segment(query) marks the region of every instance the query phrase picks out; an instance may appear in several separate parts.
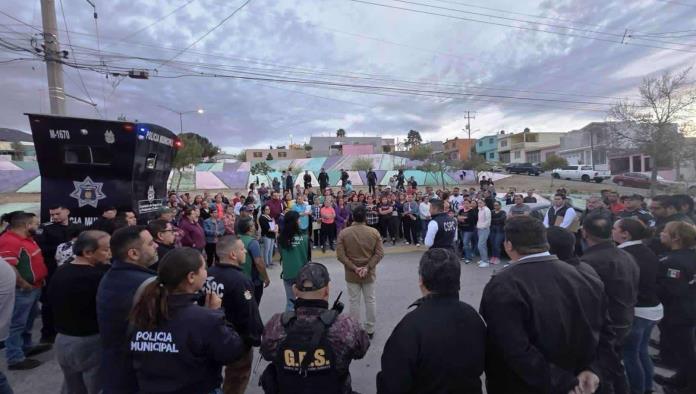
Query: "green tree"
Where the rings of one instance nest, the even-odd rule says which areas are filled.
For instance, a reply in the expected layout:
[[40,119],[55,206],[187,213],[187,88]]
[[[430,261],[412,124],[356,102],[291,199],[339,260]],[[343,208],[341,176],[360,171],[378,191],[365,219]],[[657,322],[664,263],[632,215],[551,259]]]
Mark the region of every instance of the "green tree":
[[266,160],[268,161],[273,160],[273,157],[271,153],[269,152],[267,155]]
[[187,135],[182,134],[179,137],[182,143],[182,147],[177,151],[172,164],[172,167],[177,170],[178,178],[175,190],[178,192],[180,186],[183,170],[188,167],[196,164],[200,162],[203,156],[203,149],[197,138]]
[[342,138],[346,136],[346,131],[343,129],[341,128],[336,131],[336,137]]
[[353,163],[351,169],[354,171],[367,171],[374,166],[372,159],[364,157],[363,157],[356,159]]
[[424,160],[431,156],[432,152],[432,147],[423,145],[419,145],[414,147],[410,150],[409,157],[413,160]]
[[566,159],[558,156],[556,155],[548,155],[545,162],[542,165],[542,169],[545,171],[550,171],[556,168],[558,168],[569,165]]
[[419,132],[419,131],[414,130],[410,130],[407,135],[407,138],[405,142],[404,141],[404,146],[408,149],[413,149],[420,145],[422,142],[422,138]]
[[187,132],[180,135],[180,138],[184,136],[189,136],[196,139],[202,148],[202,157],[211,158],[220,153],[220,148],[216,146],[207,138],[196,133]]
[[690,67],[678,72],[666,71],[659,76],[644,77],[639,89],[641,99],[637,102],[622,101],[610,110],[609,117],[617,121],[613,123],[610,132],[610,140],[615,143],[628,142],[630,146],[639,147],[642,153],[651,156],[651,178],[650,193],[653,197],[657,190],[658,166],[673,163],[673,152],[677,151],[681,140],[677,123],[688,120],[696,103],[696,89],[689,79]]
[[250,171],[252,175],[265,175],[273,171],[273,168],[268,165],[265,161],[260,161],[256,163],[251,167]]
[[304,150],[308,152],[312,151],[313,148],[312,145],[308,144],[304,144]]

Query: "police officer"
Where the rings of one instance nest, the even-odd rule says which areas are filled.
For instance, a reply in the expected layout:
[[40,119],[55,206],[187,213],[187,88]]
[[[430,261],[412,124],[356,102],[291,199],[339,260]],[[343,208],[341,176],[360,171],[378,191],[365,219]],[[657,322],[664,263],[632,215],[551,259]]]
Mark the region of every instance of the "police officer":
[[43,291],[40,299],[42,304],[41,311],[42,316],[41,343],[53,343],[56,335],[50,303],[48,301],[48,287],[52,277],[57,267],[57,263],[55,257],[58,245],[71,240],[68,235],[69,220],[70,210],[60,204],[49,207],[50,222],[42,224],[37,232],[38,236],[37,241],[41,249],[48,272]]
[[260,341],[263,330],[263,324],[259,312],[258,305],[254,297],[254,285],[250,278],[242,271],[241,265],[245,263],[246,257],[246,249],[242,241],[237,236],[229,235],[219,239],[216,246],[216,250],[219,260],[215,265],[209,269],[205,289],[207,293],[216,293],[222,300],[222,306],[225,312],[226,320],[231,323],[245,344],[245,350],[241,358],[226,366],[223,390],[224,394],[244,393],[250,377],[253,355],[252,347],[260,345]]
[[633,194],[626,199],[625,205],[625,209],[617,214],[618,218],[622,219],[631,218],[635,218],[639,220],[648,227],[655,227],[655,220],[648,210],[644,209],[643,206],[644,197],[639,194]]
[[206,264],[204,258],[196,249],[186,247],[173,250],[160,261],[157,276],[139,287],[133,298],[133,307],[130,317],[129,340],[126,346],[131,355],[139,389],[144,393],[180,393],[207,394],[219,389],[222,379],[222,366],[240,358],[244,350],[244,344],[234,329],[227,324],[223,313],[220,309],[222,300],[213,293],[207,293],[204,307],[195,304],[199,293],[206,281]]
[[658,292],[664,308],[664,317],[662,322],[669,335],[662,336],[661,344],[665,341],[670,341],[669,349],[673,350],[676,361],[677,373],[669,379],[656,374],[655,381],[664,386],[666,394],[677,393],[696,393],[696,352],[695,348],[696,324],[696,252],[693,248],[696,244],[696,226],[682,221],[668,222],[660,235],[662,242],[669,250],[661,260],[661,270],[658,276]]
[[430,199],[430,208],[431,220],[428,224],[424,242],[429,248],[444,248],[453,250],[457,234],[457,220],[444,211],[444,201],[439,199]]
[[303,393],[348,394],[352,392],[349,368],[351,360],[363,358],[369,347],[368,335],[353,318],[339,314],[343,306],[335,303],[333,308],[329,310],[329,273],[324,265],[310,262],[299,271],[292,289],[296,297],[295,311],[274,315],[267,324],[264,330],[260,351],[263,358],[272,362],[266,369],[261,378],[261,384],[265,393]]

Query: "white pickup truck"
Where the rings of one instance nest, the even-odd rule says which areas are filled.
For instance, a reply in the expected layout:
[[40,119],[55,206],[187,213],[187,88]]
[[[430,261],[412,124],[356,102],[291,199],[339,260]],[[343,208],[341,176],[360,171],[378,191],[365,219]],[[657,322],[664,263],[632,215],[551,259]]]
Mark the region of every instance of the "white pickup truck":
[[596,183],[600,183],[606,179],[610,179],[611,175],[609,171],[599,170],[593,170],[591,165],[570,165],[552,170],[552,177],[557,179],[580,180],[586,182],[595,181]]

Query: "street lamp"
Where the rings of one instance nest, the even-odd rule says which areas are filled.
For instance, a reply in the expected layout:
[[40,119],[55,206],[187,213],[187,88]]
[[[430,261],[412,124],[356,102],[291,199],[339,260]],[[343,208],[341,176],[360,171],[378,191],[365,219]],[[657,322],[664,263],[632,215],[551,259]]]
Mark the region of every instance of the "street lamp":
[[167,107],[162,105],[159,105],[159,107],[163,108],[171,112],[178,114],[180,119],[180,134],[183,133],[183,115],[188,114],[195,113],[200,114],[204,114],[204,109],[200,108],[195,110],[183,111],[178,111]]

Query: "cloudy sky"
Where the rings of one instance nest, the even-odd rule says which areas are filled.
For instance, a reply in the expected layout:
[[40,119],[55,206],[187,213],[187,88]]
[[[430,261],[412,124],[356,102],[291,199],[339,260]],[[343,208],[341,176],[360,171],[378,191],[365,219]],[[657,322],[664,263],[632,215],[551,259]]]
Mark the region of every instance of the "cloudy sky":
[[[97,1],[99,41],[92,8],[86,0],[56,0],[60,45],[71,54],[66,62],[86,68],[65,67],[65,89],[69,94],[97,104],[96,108],[70,98],[66,103],[69,115],[112,118],[121,115],[179,130],[179,115],[162,107],[180,111],[206,110],[204,114],[184,114],[184,130],[200,133],[231,153],[244,148],[308,141],[310,135],[330,135],[342,127],[351,135],[379,135],[404,138],[410,129],[418,129],[427,141],[463,136],[466,111],[472,111],[472,137],[478,137],[504,130],[517,132],[528,126],[535,131],[568,131],[606,118],[606,110],[619,99],[635,99],[640,79],[649,74],[694,64],[696,45],[689,46],[695,36],[696,0],[548,0],[544,1],[478,0],[253,0],[233,14],[247,0],[179,0],[165,1],[123,0]],[[0,99],[0,126],[28,130],[24,112],[48,112],[45,66],[38,60],[8,61],[33,56],[0,46],[3,94]],[[18,47],[31,48],[31,39],[41,30],[40,0],[0,3],[0,38]],[[122,72],[130,68],[150,69],[151,79],[144,80],[105,76],[103,72]]]

